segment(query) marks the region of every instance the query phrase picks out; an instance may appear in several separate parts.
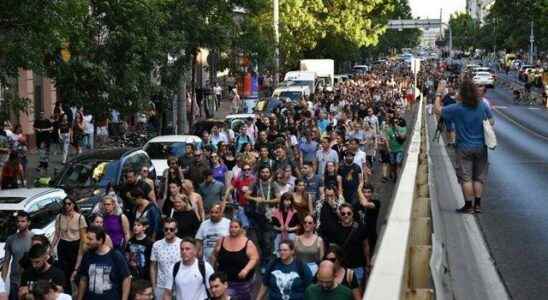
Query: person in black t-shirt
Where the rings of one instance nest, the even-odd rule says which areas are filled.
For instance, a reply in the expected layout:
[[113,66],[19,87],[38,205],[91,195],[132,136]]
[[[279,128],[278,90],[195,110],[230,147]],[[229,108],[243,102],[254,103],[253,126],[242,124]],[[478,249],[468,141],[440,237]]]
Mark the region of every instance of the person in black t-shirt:
[[153,242],[150,238],[146,236],[146,230],[149,224],[148,220],[145,218],[138,218],[133,225],[133,236],[129,241],[126,250],[126,254],[128,261],[128,265],[133,278],[138,278],[148,280],[150,280],[150,259]]
[[48,261],[50,257],[48,247],[40,244],[34,244],[29,251],[29,256],[31,263],[31,267],[24,270],[21,279],[21,285],[19,289],[19,297],[22,298],[29,293],[31,293],[34,285],[40,280],[48,280],[55,284],[58,291],[62,291],[65,283],[65,276],[63,271],[51,265]]
[[368,238],[366,227],[354,221],[353,216],[353,208],[349,204],[345,203],[340,206],[339,212],[340,219],[337,228],[338,235],[335,236],[334,242],[342,248],[346,258],[345,266],[354,270],[359,282],[362,282],[366,277],[370,267],[370,258]]
[[377,222],[381,203],[378,199],[373,199],[374,187],[370,184],[361,184],[358,190],[359,196],[359,202],[354,205],[354,220],[359,223],[365,225],[367,231],[369,246],[372,253],[376,247],[377,235]]
[[192,204],[186,195],[177,194],[174,198],[173,202],[173,206],[168,213],[167,216],[172,218],[177,221],[177,236],[181,238],[188,236],[194,237],[200,226],[200,220],[196,211],[192,208]]
[[134,214],[132,213],[136,206],[136,200],[131,196],[131,192],[138,188],[145,193],[149,201],[156,203],[156,198],[153,190],[151,189],[150,185],[143,181],[139,180],[135,171],[133,170],[128,170],[125,175],[126,179],[125,183],[121,186],[120,191],[120,196],[123,201],[124,207],[124,214],[129,217],[130,224],[133,224],[134,219],[130,217]]
[[357,202],[358,195],[357,191],[359,186],[362,179],[361,169],[358,165],[353,162],[354,158],[354,153],[351,151],[345,151],[345,157],[344,161],[340,166],[339,170],[339,174],[342,179],[343,194],[345,201],[353,205]]
[[41,145],[43,141],[44,142],[49,151],[50,139],[50,137],[53,130],[53,125],[49,119],[47,119],[44,112],[41,112],[39,118],[39,119],[34,122],[34,129],[36,133],[36,145]]

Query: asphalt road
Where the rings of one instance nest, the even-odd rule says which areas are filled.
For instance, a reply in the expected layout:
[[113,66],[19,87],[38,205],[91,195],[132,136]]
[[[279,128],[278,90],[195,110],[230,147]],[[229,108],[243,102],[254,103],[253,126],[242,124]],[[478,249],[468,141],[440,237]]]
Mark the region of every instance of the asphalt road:
[[488,180],[482,203],[483,213],[477,217],[498,270],[513,299],[546,299],[548,291],[548,194],[548,111],[538,107],[531,107],[512,104],[510,94],[506,91],[498,88],[488,92],[487,96],[494,108],[498,146],[496,150],[489,152],[490,166]]

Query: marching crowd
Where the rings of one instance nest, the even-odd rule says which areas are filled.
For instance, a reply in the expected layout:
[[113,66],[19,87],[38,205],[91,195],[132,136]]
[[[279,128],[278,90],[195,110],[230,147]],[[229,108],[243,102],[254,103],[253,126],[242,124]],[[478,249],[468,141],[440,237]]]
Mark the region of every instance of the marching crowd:
[[407,135],[405,112],[412,107],[415,99],[409,67],[398,63],[377,66],[368,74],[337,84],[333,92],[318,92],[297,102],[275,99],[268,100],[263,111],[234,130],[215,126],[202,134],[202,146],[198,148],[188,144],[182,157],[167,157],[168,169],[161,175],[160,185],[148,173],[148,169],[126,171],[124,183],[119,189],[108,191],[89,217],[79,213],[77,199],[69,196],[63,203],[63,211],[56,217],[53,241],[29,230],[29,215],[23,212],[17,215],[17,232],[7,239],[2,274],[10,299],[70,299],[71,295],[76,299],[275,299],[361,299],[365,290],[377,239],[377,219],[381,202],[374,195],[373,175],[381,177],[381,182],[395,181],[404,158],[404,146]]

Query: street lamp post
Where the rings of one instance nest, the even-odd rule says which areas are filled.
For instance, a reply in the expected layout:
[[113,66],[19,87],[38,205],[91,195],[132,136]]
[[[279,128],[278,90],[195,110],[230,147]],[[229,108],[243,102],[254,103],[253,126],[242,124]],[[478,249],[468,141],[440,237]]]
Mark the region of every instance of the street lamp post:
[[529,58],[529,64],[531,64],[531,66],[534,62],[534,57],[533,59],[534,53],[534,27],[533,29],[534,24],[532,20],[531,22],[530,37],[530,41]]
[[274,87],[278,86],[279,78],[280,59],[279,38],[280,38],[279,33],[279,0],[273,0],[273,18],[274,40],[275,45],[274,62],[274,77],[273,79]]

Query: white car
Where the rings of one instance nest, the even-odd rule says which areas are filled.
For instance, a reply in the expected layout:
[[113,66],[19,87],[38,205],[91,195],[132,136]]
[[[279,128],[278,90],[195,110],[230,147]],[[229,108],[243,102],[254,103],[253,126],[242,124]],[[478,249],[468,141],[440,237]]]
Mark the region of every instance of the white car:
[[167,158],[171,156],[180,157],[185,154],[185,149],[187,144],[193,144],[196,149],[202,147],[202,140],[200,137],[193,135],[167,135],[163,136],[158,136],[151,139],[143,146],[143,150],[148,154],[155,169],[158,177],[162,176],[164,172],[168,167],[167,162]]
[[473,78],[473,82],[477,85],[482,85],[493,88],[495,80],[493,75],[491,73],[487,72],[476,72]]
[[62,207],[63,201],[67,196],[64,190],[56,188],[22,188],[20,189],[14,189],[0,190],[0,261],[4,258],[4,251],[6,239],[11,235],[16,232],[16,221],[15,214],[19,211],[24,211],[30,214],[31,225],[31,229],[37,229],[42,230],[47,237],[52,241],[55,225],[55,219]]

